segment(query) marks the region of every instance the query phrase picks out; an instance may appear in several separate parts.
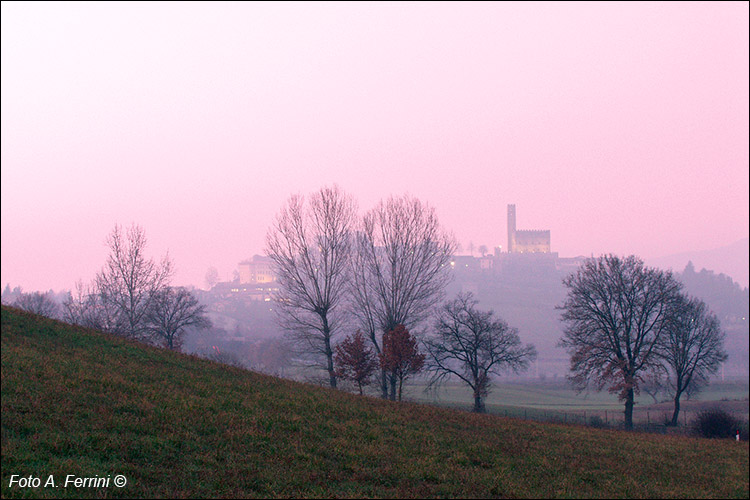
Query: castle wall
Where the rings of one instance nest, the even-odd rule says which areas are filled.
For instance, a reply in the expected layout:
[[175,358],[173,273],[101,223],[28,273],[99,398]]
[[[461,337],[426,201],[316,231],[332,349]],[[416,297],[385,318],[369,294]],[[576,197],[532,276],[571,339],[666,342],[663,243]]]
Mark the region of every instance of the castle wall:
[[551,251],[550,236],[550,230],[515,230],[515,243],[513,253],[548,253]]

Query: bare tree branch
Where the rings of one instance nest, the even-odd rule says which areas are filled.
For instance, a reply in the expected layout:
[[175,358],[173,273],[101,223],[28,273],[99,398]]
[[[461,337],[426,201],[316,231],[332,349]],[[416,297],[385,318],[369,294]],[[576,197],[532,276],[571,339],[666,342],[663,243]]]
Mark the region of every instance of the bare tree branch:
[[132,338],[141,339],[148,335],[145,317],[151,306],[152,299],[157,292],[168,286],[173,271],[171,262],[166,255],[158,265],[153,259],[147,259],[144,254],[147,242],[144,231],[140,226],[133,224],[124,238],[121,229],[117,224],[107,239],[107,244],[110,249],[110,254],[104,267],[95,278],[96,289],[106,310],[115,310],[119,317],[117,321],[108,322],[119,329],[113,333],[119,333]]
[[481,311],[476,309],[478,301],[469,293],[459,295],[456,299],[444,305],[435,323],[435,334],[426,340],[427,354],[427,370],[432,373],[431,385],[438,385],[451,376],[458,377],[472,389],[474,398],[474,411],[481,412],[485,411],[484,401],[490,390],[492,375],[500,375],[505,369],[517,372],[526,368],[536,357],[536,350],[532,344],[522,345],[516,329],[509,327],[502,319],[495,319],[493,311]]
[[200,329],[211,328],[211,322],[206,316],[206,307],[199,304],[198,300],[184,287],[174,288],[168,287],[156,292],[152,298],[151,306],[146,315],[147,329],[154,337],[162,341],[167,348],[171,350],[179,349],[186,328],[193,327]]
[[670,370],[670,383],[674,396],[674,411],[670,425],[677,425],[679,415],[681,395],[691,389],[695,390],[706,384],[710,375],[716,373],[719,367],[728,357],[723,346],[725,335],[721,329],[719,321],[702,300],[681,296],[674,306],[671,317],[672,322],[662,339],[660,353]]
[[70,323],[107,332],[117,332],[124,331],[124,325],[122,316],[113,303],[103,301],[99,292],[83,284],[80,279],[76,284],[75,295],[71,292],[63,304],[63,319]]
[[23,293],[14,301],[12,305],[20,309],[50,318],[57,319],[60,317],[60,309],[57,303],[52,296],[50,292],[42,293],[38,292]]
[[669,315],[682,287],[668,272],[645,267],[639,258],[632,256],[623,259],[610,255],[594,259],[589,259],[574,273],[562,281],[569,291],[566,300],[559,308],[563,311],[562,318],[566,325],[560,344],[571,354],[571,379],[580,389],[592,382],[600,389],[607,386],[611,392],[618,392],[621,399],[625,401],[625,425],[632,429],[632,414],[635,394],[639,389],[639,379],[657,369],[660,361],[656,350],[662,337],[670,326]]
[[[378,354],[382,354],[382,335],[402,324],[410,330],[422,322],[443,297],[445,287],[451,279],[449,260],[456,247],[455,239],[443,231],[440,226],[434,209],[411,196],[389,198],[368,212],[364,217],[357,235],[351,275],[352,312],[356,317],[362,330],[370,337]],[[382,396],[387,398],[388,386],[386,372],[382,370],[381,377]],[[392,393],[396,380],[391,380]]]
[[292,196],[278,215],[274,224],[267,234],[266,254],[273,260],[280,290],[275,298],[277,305],[276,309],[281,324],[303,350],[316,356],[328,373],[331,387],[336,387],[336,375],[333,363],[332,339],[339,327],[338,308],[344,298],[351,247],[352,229],[355,222],[356,210],[353,200],[336,186],[332,188],[324,188],[312,195],[307,206],[301,196]]

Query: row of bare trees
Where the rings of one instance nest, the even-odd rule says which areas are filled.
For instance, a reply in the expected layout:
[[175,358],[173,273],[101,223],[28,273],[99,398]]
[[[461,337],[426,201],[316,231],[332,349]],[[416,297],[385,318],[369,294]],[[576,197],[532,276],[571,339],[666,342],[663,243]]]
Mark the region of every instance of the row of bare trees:
[[641,259],[634,256],[624,258],[608,255],[587,260],[579,269],[564,280],[568,293],[566,300],[560,307],[566,327],[560,344],[571,354],[571,380],[581,389],[593,384],[597,389],[608,388],[609,392],[617,393],[625,405],[625,426],[632,429],[634,398],[642,385],[670,385],[674,400],[673,425],[677,424],[682,394],[689,390],[698,390],[727,358],[723,345],[725,335],[717,318],[702,301],[684,294],[680,283],[667,271],[646,267]]
[[[400,325],[410,329],[422,320],[426,311],[441,300],[445,284],[450,278],[448,262],[455,246],[454,239],[440,228],[434,209],[413,198],[406,196],[385,200],[358,220],[355,201],[335,186],[321,189],[306,201],[301,195],[292,196],[281,210],[267,236],[266,254],[274,261],[280,289],[276,302],[281,322],[305,352],[321,362],[328,374],[330,387],[337,387],[337,375],[334,363],[334,335],[346,328],[359,328],[369,339],[378,356],[383,356],[383,335]],[[382,396],[395,399],[398,375],[382,368],[380,382]]]
[[[477,397],[475,410],[483,409],[482,399],[489,389],[489,376],[503,367],[524,368],[535,354],[533,347],[521,348],[516,331],[491,320],[492,314],[481,316],[469,296],[447,307],[445,314],[467,315],[477,320],[470,324],[453,324],[450,332],[449,320],[437,325],[437,336],[423,342],[428,354],[420,354],[417,339],[408,332],[425,325],[444,297],[444,291],[452,276],[449,263],[456,248],[455,239],[441,228],[434,208],[409,195],[383,200],[359,219],[355,202],[335,185],[321,189],[307,200],[299,195],[292,196],[281,209],[267,235],[266,253],[273,260],[279,283],[279,292],[276,298],[278,316],[282,324],[295,340],[301,354],[309,356],[327,371],[330,387],[337,387],[337,378],[351,378],[362,388],[378,368],[381,397],[400,400],[404,379],[424,367],[433,373],[436,383],[453,374],[470,381]],[[469,353],[461,356],[451,344],[471,335],[475,337]],[[343,330],[356,331],[337,347],[333,336]]]
[[22,293],[11,303],[12,306],[36,314],[50,318],[58,319],[60,315],[60,309],[58,304],[55,300],[52,291],[44,293],[37,291],[36,292]]
[[[380,369],[379,383],[382,396],[395,399],[408,372],[383,361],[405,356],[405,351],[395,356],[386,352],[388,336],[426,326],[427,316],[436,315],[431,335],[421,337],[426,357],[415,364],[431,372],[433,385],[456,376],[473,390],[475,411],[483,411],[492,376],[508,369],[520,371],[536,357],[534,346],[521,344],[518,333],[491,312],[478,310],[475,298],[465,294],[437,309],[451,276],[449,262],[456,247],[455,240],[440,228],[434,209],[411,196],[389,197],[358,219],[354,201],[336,186],[315,192],[306,203],[302,196],[293,196],[282,209],[267,236],[267,253],[275,263],[280,289],[277,299],[280,320],[304,351],[326,369],[331,387],[336,387],[338,377],[353,379],[360,389],[368,381],[372,370]],[[560,344],[570,352],[572,381],[582,389],[591,384],[618,393],[625,403],[625,425],[631,428],[634,398],[644,380],[672,384],[675,406],[673,421],[678,419],[680,395],[703,384],[727,357],[723,349],[723,336],[718,320],[701,301],[686,296],[671,273],[646,267],[636,256],[621,259],[612,255],[590,260],[563,281],[570,293],[560,308],[566,328]],[[360,332],[345,339],[337,353],[334,335],[343,330]],[[370,339],[366,349],[361,338]]]
[[117,224],[106,240],[110,253],[103,268],[96,276],[92,285],[85,286],[80,280],[76,285],[76,289],[63,304],[63,319],[68,322],[142,341],[156,342],[172,350],[179,349],[183,335],[189,327],[206,328],[210,326],[205,307],[184,287],[171,287],[170,282],[173,272],[173,264],[167,255],[158,262],[145,256],[147,243],[145,232],[140,226],[133,224],[126,232]]

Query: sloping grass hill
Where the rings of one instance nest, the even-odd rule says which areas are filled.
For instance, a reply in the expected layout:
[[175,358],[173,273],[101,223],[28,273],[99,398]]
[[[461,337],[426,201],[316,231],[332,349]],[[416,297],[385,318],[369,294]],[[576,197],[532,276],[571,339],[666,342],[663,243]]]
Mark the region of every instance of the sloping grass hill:
[[[657,498],[661,497],[748,498],[749,443],[639,434],[523,421],[416,404],[398,404],[274,378],[138,344],[2,306],[2,497],[21,497],[546,497]],[[114,485],[120,475],[127,480],[123,487]],[[38,477],[40,486],[31,486]]]

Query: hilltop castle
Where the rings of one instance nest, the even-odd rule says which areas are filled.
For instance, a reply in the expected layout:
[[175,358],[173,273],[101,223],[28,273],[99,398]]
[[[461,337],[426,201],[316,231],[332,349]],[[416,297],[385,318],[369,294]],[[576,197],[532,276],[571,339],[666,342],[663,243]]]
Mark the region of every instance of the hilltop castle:
[[550,230],[516,230],[516,208],[515,204],[509,204],[507,209],[508,249],[508,253],[551,253],[550,236]]

